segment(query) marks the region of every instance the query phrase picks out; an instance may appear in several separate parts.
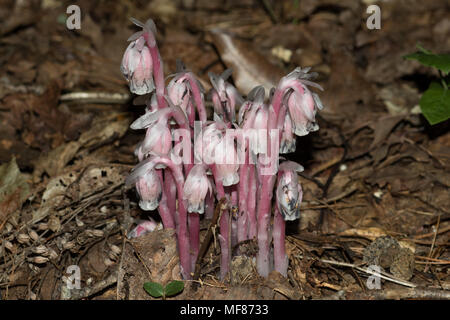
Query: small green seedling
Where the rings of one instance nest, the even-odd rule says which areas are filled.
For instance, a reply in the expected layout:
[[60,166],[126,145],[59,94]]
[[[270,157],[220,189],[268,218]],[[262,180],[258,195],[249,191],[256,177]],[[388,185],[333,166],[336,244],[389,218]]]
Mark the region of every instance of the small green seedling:
[[183,291],[184,287],[184,282],[175,280],[170,282],[164,287],[160,284],[155,282],[147,282],[144,284],[144,288],[148,294],[155,298],[162,298],[164,300],[168,297],[174,296]]
[[423,65],[436,68],[439,72],[441,83],[433,82],[427,90],[422,96],[419,102],[420,107],[423,114],[429,123],[432,125],[442,122],[450,118],[450,96],[449,85],[450,59],[450,54],[434,54],[417,44],[418,52],[404,56],[407,59],[419,61]]

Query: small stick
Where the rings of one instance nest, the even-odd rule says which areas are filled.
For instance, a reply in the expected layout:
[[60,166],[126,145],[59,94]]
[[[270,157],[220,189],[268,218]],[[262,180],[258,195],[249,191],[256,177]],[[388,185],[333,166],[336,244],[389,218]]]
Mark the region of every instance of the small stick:
[[80,103],[95,103],[116,104],[123,104],[130,100],[131,96],[130,94],[101,92],[73,92],[71,93],[64,94],[60,96],[60,101],[74,101]]
[[201,261],[206,253],[209,247],[213,235],[213,231],[217,225],[218,220],[221,215],[222,211],[226,209],[226,198],[219,199],[219,201],[215,209],[214,214],[206,235],[204,239],[200,248],[199,252],[195,266],[195,270],[193,278],[195,280],[199,280],[200,271],[200,267]]
[[[432,258],[432,256],[433,250],[435,245],[438,232],[439,231],[440,221],[441,214],[439,212],[439,214],[433,238],[429,253],[428,258]],[[424,272],[427,272],[429,268],[429,263],[428,261],[424,269]]]
[[83,289],[79,290],[74,290],[71,294],[70,300],[76,300],[85,299],[90,297],[115,284],[117,281],[117,275],[118,271],[116,269],[115,271],[111,273],[108,277],[96,283],[91,287],[87,287]]
[[358,266],[354,264],[330,260],[320,259],[319,261],[325,263],[354,268],[358,270],[369,274],[378,276],[383,279],[399,284],[405,286],[413,288],[417,287],[417,285],[413,283],[406,281],[387,276],[388,275],[383,275],[384,272],[380,272],[380,273],[373,271],[367,268],[363,268]]

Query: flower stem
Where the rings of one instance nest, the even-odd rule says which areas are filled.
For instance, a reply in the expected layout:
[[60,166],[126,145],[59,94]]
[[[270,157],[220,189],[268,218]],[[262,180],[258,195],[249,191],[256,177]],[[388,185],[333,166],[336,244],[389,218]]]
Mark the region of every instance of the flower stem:
[[[219,240],[221,248],[221,260],[220,277],[222,281],[226,276],[229,271],[229,265],[231,260],[230,256],[229,247],[229,228],[232,226],[229,226],[229,210],[224,210],[220,218],[219,223],[220,231]],[[215,182],[217,193],[217,198],[220,199],[225,197],[225,193],[222,181],[218,179],[218,176],[215,164],[214,163],[211,167]]]
[[[164,228],[166,228],[175,229],[175,225],[174,221],[173,216],[168,206],[167,201],[167,193],[165,189],[163,187],[161,199],[159,203],[158,209]],[[165,185],[163,179],[163,174],[162,170],[156,170],[158,176],[160,180],[161,185],[165,187]]]
[[159,109],[167,107],[167,103],[164,97],[165,93],[165,83],[164,76],[163,65],[153,32],[144,32],[143,36],[149,49],[152,58],[153,66],[153,73],[156,90],[156,95]]
[[285,249],[285,221],[281,214],[280,215],[279,209],[277,204],[275,204],[274,211],[274,225],[273,232],[274,254],[274,262],[275,270],[281,274],[286,277],[287,276],[288,260]]
[[258,229],[257,236],[258,244],[257,267],[258,272],[262,277],[267,277],[270,271],[269,259],[270,249],[269,228],[271,211],[271,207],[272,193],[274,182],[273,176],[267,175],[262,175],[262,187],[257,208]]
[[[248,212],[247,208],[248,188],[249,187],[248,182],[248,173],[249,165],[246,163],[242,164],[240,169],[239,186],[239,204],[237,232],[238,243],[239,243],[248,239]],[[248,155],[248,151],[246,151],[246,156]]]
[[255,165],[249,165],[249,169],[248,173],[249,179],[248,195],[247,202],[248,217],[249,225],[249,230],[248,239],[254,239],[257,235],[257,226],[256,209],[257,187],[256,182],[256,178]]
[[188,224],[189,228],[190,244],[191,266],[191,270],[195,270],[195,265],[197,258],[199,250],[199,241],[200,225],[200,221],[199,214],[195,212],[193,213],[188,213]]

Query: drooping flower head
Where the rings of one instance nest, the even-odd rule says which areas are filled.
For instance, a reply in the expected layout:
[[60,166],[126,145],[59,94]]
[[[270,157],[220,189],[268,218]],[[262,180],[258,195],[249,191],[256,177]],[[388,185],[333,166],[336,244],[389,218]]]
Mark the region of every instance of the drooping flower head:
[[168,120],[173,117],[179,125],[185,125],[187,121],[185,115],[179,106],[172,106],[151,112],[147,112],[132,123],[130,127],[133,129],[147,129],[145,138],[143,142],[139,144],[135,153],[142,159],[152,152],[156,154],[167,155],[172,147],[172,135],[169,127]]
[[208,192],[212,195],[212,187],[210,179],[207,176],[206,169],[207,171],[207,166],[203,164],[196,164],[190,171],[185,181],[184,188],[184,198],[188,204],[188,212],[196,212],[200,214],[204,214],[205,203],[205,199]]
[[195,102],[199,115],[201,121],[206,122],[206,113],[204,105],[204,89],[200,82],[196,78],[191,71],[187,70],[183,63],[179,60],[177,60],[177,68],[175,73],[167,88],[170,100],[176,105],[180,106],[185,113],[192,124],[195,119],[195,115],[193,107]]
[[296,148],[296,141],[292,124],[292,120],[289,113],[286,113],[284,122],[282,130],[282,135],[280,145],[280,154],[285,154],[295,152]]
[[240,165],[240,161],[238,153],[236,149],[234,138],[231,134],[227,134],[221,139],[220,143],[215,146],[214,153],[214,160],[217,171],[218,178],[222,180],[223,186],[229,186],[237,184],[239,181],[239,175],[238,173]]
[[130,91],[135,94],[142,95],[152,92],[154,89],[153,75],[152,74],[153,64],[151,56],[148,48],[145,44],[145,40],[143,36],[140,36],[139,38],[131,42],[127,48],[122,59],[121,70],[124,76],[130,84]]
[[196,143],[194,153],[196,162],[200,163],[204,163],[208,165],[214,165],[216,169],[217,178],[222,181],[224,186],[230,186],[239,183],[239,175],[238,173],[240,162],[239,156],[237,152],[234,138],[236,137],[231,133],[232,131],[227,132],[228,129],[226,124],[215,114],[215,122],[214,122],[204,127],[206,128],[200,133],[203,134],[195,139],[200,143]]
[[247,100],[239,109],[238,119],[241,126],[245,131],[246,136],[250,138],[250,149],[254,154],[265,153],[267,149],[267,133],[269,114],[269,107],[264,102],[265,94],[265,90],[263,86],[257,86],[248,93]]
[[300,214],[300,206],[302,199],[302,195],[303,195],[301,186],[298,181],[298,177],[297,172],[303,171],[303,167],[295,162],[285,161],[279,166],[279,176],[276,194],[278,207],[283,218],[287,221],[292,221],[299,218]]
[[287,106],[290,118],[292,119],[292,123],[294,134],[298,136],[303,136],[311,132],[318,130],[319,128],[315,121],[315,115],[317,110],[323,109],[323,106],[317,94],[310,91],[307,87],[307,85],[323,90],[321,86],[309,80],[316,78],[317,74],[315,73],[307,73],[311,68],[297,68],[286,76],[281,79],[279,86],[279,90],[283,90],[286,94],[284,102]]
[[129,83],[131,92],[140,95],[151,93],[155,88],[153,74],[154,63],[148,46],[154,45],[155,41],[156,27],[153,21],[150,19],[144,24],[132,17],[131,21],[138,26],[143,28],[143,30],[132,35],[127,41],[131,41],[124,54],[121,65],[121,71]]
[[210,81],[213,87],[211,91],[211,97],[213,102],[214,108],[214,112],[224,121],[230,122],[234,123],[236,119],[236,106],[242,104],[243,100],[236,88],[226,81],[232,73],[232,69],[227,69],[219,76],[211,72],[209,73]]
[[146,172],[136,180],[136,188],[140,198],[139,205],[142,209],[147,211],[154,210],[157,208],[162,196],[162,190],[161,183],[157,175],[154,170],[151,170]]

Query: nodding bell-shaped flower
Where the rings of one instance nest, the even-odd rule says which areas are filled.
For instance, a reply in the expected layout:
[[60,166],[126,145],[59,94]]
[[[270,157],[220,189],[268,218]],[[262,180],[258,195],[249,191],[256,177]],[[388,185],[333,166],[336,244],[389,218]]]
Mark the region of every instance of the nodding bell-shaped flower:
[[158,207],[160,201],[162,196],[162,190],[160,181],[158,176],[154,170],[149,170],[141,176],[137,178],[136,183],[136,188],[140,198],[139,205],[142,209],[147,211],[154,210]]
[[215,116],[218,121],[212,123],[206,126],[205,129],[196,136],[196,141],[200,141],[194,144],[194,155],[196,163],[213,164],[215,160],[214,157],[215,148],[222,140],[226,129],[226,125],[216,116]]
[[302,136],[319,129],[318,125],[315,122],[315,115],[317,110],[323,109],[323,106],[317,94],[311,92],[306,86],[309,85],[317,88],[323,90],[321,86],[309,80],[316,78],[317,73],[307,73],[311,68],[297,68],[286,76],[281,79],[278,89],[284,92],[287,92],[285,102],[287,105],[289,115],[292,120],[295,135]]
[[287,221],[292,221],[299,218],[300,214],[300,206],[302,199],[302,195],[303,195],[301,186],[298,180],[297,172],[303,171],[303,167],[294,162],[286,161],[281,164],[279,170],[279,176],[276,194],[277,198],[277,204],[282,217]]
[[153,111],[147,112],[139,118],[133,122],[130,126],[133,129],[147,129],[145,139],[137,148],[135,152],[138,157],[143,158],[152,152],[161,155],[167,155],[172,147],[172,135],[168,123],[168,118],[174,118],[177,124],[181,125],[185,125],[187,122],[185,115],[180,107],[174,105],[168,100],[170,107],[165,108]]
[[280,145],[280,154],[285,154],[295,152],[296,148],[296,141],[294,133],[292,124],[292,120],[289,114],[290,113],[286,113],[284,123],[282,129],[282,135]]
[[240,161],[238,153],[237,153],[234,139],[230,138],[230,135],[225,135],[221,140],[214,148],[214,161],[216,166],[218,178],[222,181],[223,186],[230,186],[239,183],[239,175],[238,173],[241,161]]
[[122,73],[129,83],[131,92],[139,95],[143,95],[151,92],[155,89],[153,78],[153,61],[145,40],[143,36],[139,36],[136,40],[131,41],[125,52],[122,60],[121,69]]
[[315,116],[317,109],[322,109],[323,106],[317,94],[311,92],[306,86],[308,85],[323,90],[321,86],[309,80],[316,78],[317,73],[308,73],[311,68],[297,68],[286,76],[282,78],[276,90],[274,98],[276,102],[276,106],[279,106],[282,98],[282,103],[288,108],[289,115],[292,120],[292,125],[294,129],[294,134],[300,136],[306,135],[310,132],[318,130],[318,126],[315,122]]
[[317,131],[319,127],[315,121],[316,108],[316,104],[313,97],[312,93],[304,86],[304,93],[298,93],[297,91],[293,91],[290,95],[287,101],[288,111],[293,123],[294,131],[295,135],[299,136],[303,136],[308,134],[311,132]]
[[211,72],[209,73],[210,81],[213,87],[211,91],[211,96],[213,103],[214,107],[214,111],[222,120],[234,123],[236,119],[236,105],[240,105],[243,103],[243,99],[238,92],[237,89],[226,81],[232,73],[232,69],[227,69],[219,76]]
[[203,164],[196,164],[190,171],[185,181],[184,188],[184,194],[183,198],[187,201],[188,205],[188,212],[196,212],[200,214],[204,214],[205,204],[205,199],[208,192],[212,196],[212,186],[210,180],[207,176],[206,169],[207,171],[207,166]]
[[251,150],[254,154],[265,153],[267,148],[267,133],[269,114],[269,107],[264,103],[265,93],[265,89],[261,86],[257,86],[249,92],[247,97],[249,100],[242,105],[239,111],[238,117],[243,129],[254,129],[257,137],[256,143],[251,143]]
[[167,155],[171,149],[172,145],[172,136],[166,120],[161,118],[159,121],[147,129],[145,138],[141,146],[141,151],[145,156],[152,152],[163,155]]
[[192,111],[189,105],[190,101],[190,97],[188,85],[185,81],[181,81],[178,77],[174,77],[170,82],[167,87],[168,93],[169,98],[174,104],[179,106],[184,112],[188,119]]

